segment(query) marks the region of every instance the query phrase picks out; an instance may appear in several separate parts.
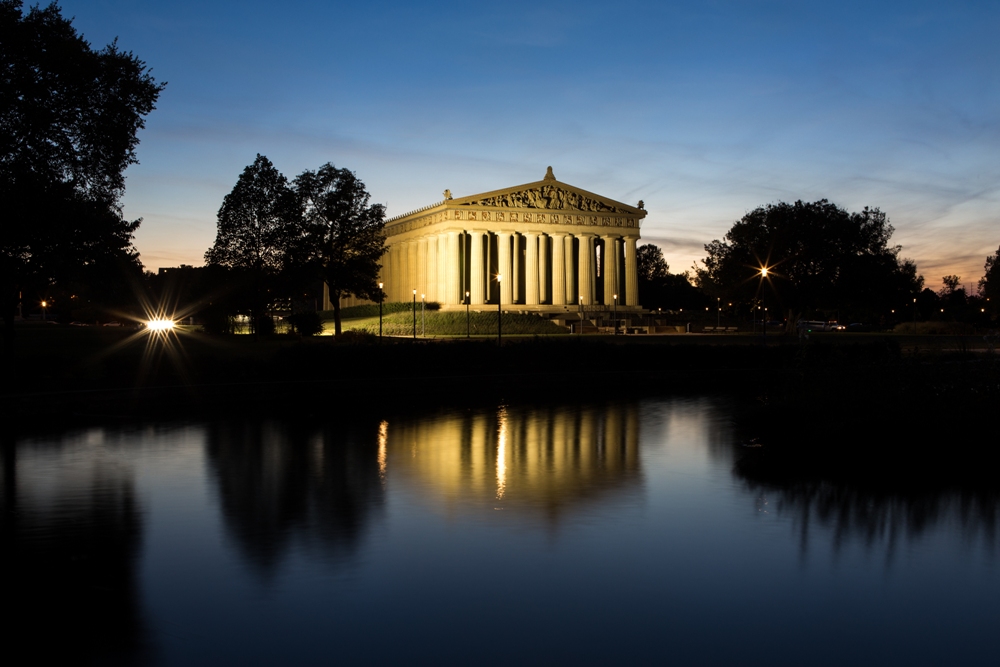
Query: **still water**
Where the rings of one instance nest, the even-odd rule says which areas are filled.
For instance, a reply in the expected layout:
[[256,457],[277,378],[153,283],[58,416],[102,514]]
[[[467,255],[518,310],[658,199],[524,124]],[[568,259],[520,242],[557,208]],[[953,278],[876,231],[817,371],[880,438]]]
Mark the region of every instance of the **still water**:
[[912,497],[849,488],[832,482],[761,484],[745,477],[736,461],[745,451],[729,427],[726,404],[708,398],[540,408],[508,407],[318,425],[233,422],[95,428],[8,443],[4,457],[4,553],[8,610],[15,599],[20,619],[5,641],[6,650],[69,654],[107,664],[234,665],[436,662],[503,664],[598,664],[630,662],[688,664],[996,664],[1000,621],[998,502],[954,491]]

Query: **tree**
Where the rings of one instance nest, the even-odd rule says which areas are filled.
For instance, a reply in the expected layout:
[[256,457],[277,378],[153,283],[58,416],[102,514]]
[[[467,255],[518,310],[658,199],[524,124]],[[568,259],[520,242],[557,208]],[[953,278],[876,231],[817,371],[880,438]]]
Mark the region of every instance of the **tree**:
[[639,298],[644,307],[651,309],[693,309],[702,306],[706,300],[704,294],[690,282],[689,273],[672,274],[660,248],[653,244],[645,244],[637,248],[636,255]]
[[[760,298],[768,308],[788,309],[788,328],[793,328],[800,313],[808,311],[838,312],[843,316],[878,321],[894,308],[900,308],[918,293],[923,281],[911,260],[898,258],[902,247],[888,245],[893,231],[883,211],[866,207],[861,213],[850,213],[824,199],[813,203],[779,203],[754,209],[734,224],[723,240],[715,240],[706,246],[705,268],[697,270],[697,283],[711,295],[733,301],[751,302]],[[767,278],[760,275],[763,267],[769,268]]]
[[303,250],[296,253],[304,261],[316,267],[317,274],[326,282],[334,311],[335,335],[341,335],[340,298],[349,294],[374,300],[380,298],[377,280],[385,240],[384,227],[385,207],[380,204],[369,204],[370,196],[361,180],[349,169],[339,169],[328,163],[314,171],[305,171],[295,179],[294,186],[303,215]]
[[274,296],[279,274],[285,266],[299,230],[297,201],[288,181],[265,156],[257,154],[255,161],[244,169],[232,191],[225,197],[217,215],[217,236],[213,246],[205,254],[206,264],[230,269],[230,278],[242,293],[243,309],[248,310],[253,329],[257,331]]
[[166,84],[156,83],[145,63],[129,52],[121,52],[115,43],[94,51],[54,4],[22,13],[22,0],[0,0],[0,195],[5,217],[0,233],[0,296],[8,343],[20,295],[42,294],[50,288],[75,293],[83,286],[94,292],[122,286],[122,271],[139,281],[142,269],[132,240],[141,220],[127,221],[121,215],[120,199],[124,192],[124,170],[136,161],[137,134]]
[[636,261],[639,284],[651,284],[663,279],[670,275],[669,266],[664,257],[661,249],[653,244],[645,244],[638,247],[636,251]]
[[984,275],[978,284],[980,295],[984,298],[988,299],[994,308],[997,308],[1000,303],[1000,249],[995,253],[987,257],[984,266]]

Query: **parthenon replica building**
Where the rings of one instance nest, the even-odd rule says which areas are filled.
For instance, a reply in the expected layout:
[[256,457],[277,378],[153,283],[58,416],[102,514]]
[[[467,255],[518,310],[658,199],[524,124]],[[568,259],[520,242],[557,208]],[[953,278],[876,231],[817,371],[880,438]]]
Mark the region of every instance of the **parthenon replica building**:
[[641,201],[634,207],[557,181],[550,166],[543,180],[491,192],[454,199],[446,189],[443,201],[388,220],[385,227],[387,239],[381,277],[387,301],[409,301],[415,296],[440,303],[443,311],[478,304],[511,305],[511,309],[554,313],[587,306],[613,306],[626,311],[638,311],[636,248],[641,220],[647,215]]

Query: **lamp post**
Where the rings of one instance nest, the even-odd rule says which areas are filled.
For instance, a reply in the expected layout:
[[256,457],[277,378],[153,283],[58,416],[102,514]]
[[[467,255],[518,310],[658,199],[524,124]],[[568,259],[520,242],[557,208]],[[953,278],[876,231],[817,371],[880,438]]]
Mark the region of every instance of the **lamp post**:
[[426,334],[425,329],[425,294],[421,294],[421,336],[425,337]]
[[579,309],[580,325],[580,330],[579,334],[582,335],[583,331],[583,320],[584,322],[583,313],[583,308],[582,295],[579,295],[578,298]]
[[466,290],[465,295],[465,301],[467,308],[467,339],[471,337],[471,328],[470,313],[469,309],[470,305],[470,292]]
[[378,284],[379,288],[379,339],[381,344],[383,334],[383,302],[384,298],[383,287],[383,283],[381,282]]
[[41,302],[42,314],[42,320],[46,322],[46,315],[47,301],[43,301]]
[[721,325],[721,297],[717,297],[717,324],[716,331],[718,331]]
[[500,284],[502,279],[502,275],[498,273],[496,277],[498,285],[498,298],[497,302],[498,308],[498,345],[502,344],[502,289],[500,289]]
[[614,302],[613,300],[614,306],[613,314],[614,328],[614,335],[618,335],[617,307],[618,294],[613,295]]
[[412,289],[412,324],[413,326],[412,331],[413,339],[416,340],[416,324],[415,307],[416,289]]
[[913,298],[913,334],[916,334],[917,310],[917,298]]
[[766,310],[766,305],[765,301],[766,291],[763,283],[767,278],[768,274],[768,270],[766,267],[762,267],[760,271],[761,279],[761,298],[762,318],[763,340],[763,345],[766,347],[767,340],[766,335],[767,331]]

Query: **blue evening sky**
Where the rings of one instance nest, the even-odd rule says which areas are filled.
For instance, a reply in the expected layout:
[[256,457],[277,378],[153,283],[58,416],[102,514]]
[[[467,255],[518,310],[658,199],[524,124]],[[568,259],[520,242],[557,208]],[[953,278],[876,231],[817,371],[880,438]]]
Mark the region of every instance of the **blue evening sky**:
[[685,270],[746,211],[770,202],[826,198],[851,211],[876,205],[888,213],[898,242],[936,290],[945,273],[956,273],[972,287],[982,274],[984,259],[1000,245],[1000,2],[628,2],[262,2],[63,0],[63,11],[96,47],[114,39],[146,61],[158,80],[170,82],[141,136],[140,164],[129,169],[125,215],[145,218],[136,240],[147,268],[199,263],[214,239],[216,211],[244,167],[261,152],[289,177],[327,162],[354,170],[392,216],[438,201],[446,187],[459,196],[535,181],[552,165],[559,180],[650,210],[641,234],[662,247],[673,271]]

